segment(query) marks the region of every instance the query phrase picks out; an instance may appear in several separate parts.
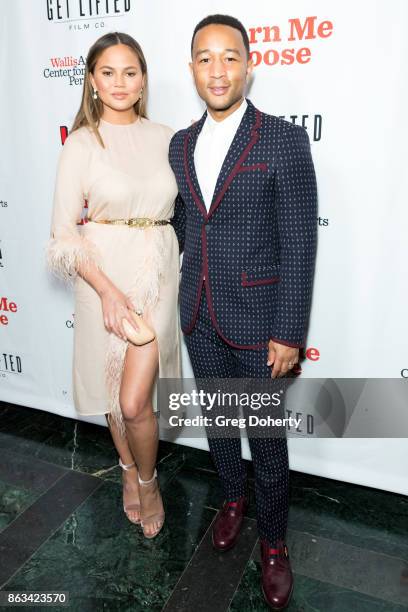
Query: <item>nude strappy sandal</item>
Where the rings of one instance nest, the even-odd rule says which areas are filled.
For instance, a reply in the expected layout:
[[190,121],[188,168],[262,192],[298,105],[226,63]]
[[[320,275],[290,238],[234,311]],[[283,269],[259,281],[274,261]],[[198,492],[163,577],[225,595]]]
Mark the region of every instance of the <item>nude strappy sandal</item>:
[[[137,520],[132,520],[129,516],[128,512],[131,511],[139,512],[140,515],[141,513],[141,508],[140,503],[138,504],[131,504],[127,506],[123,506],[126,516],[130,522],[134,524],[139,525],[141,524],[141,519]],[[130,464],[123,464],[120,458],[119,459],[119,465],[123,470],[127,471],[131,469],[131,468],[135,466],[134,462]]]
[[[164,508],[162,512],[156,513],[146,517],[146,518],[141,520],[141,524],[143,531],[144,535],[147,539],[151,539],[157,536],[163,526],[165,517]],[[156,480],[157,478],[157,469],[155,468],[153,476],[150,480],[143,481],[138,474],[139,483],[141,487],[146,487],[150,486],[154,484],[161,499],[161,496],[158,484]],[[146,534],[144,527],[148,524],[154,523],[155,522],[159,523],[159,527],[154,533],[150,534]]]

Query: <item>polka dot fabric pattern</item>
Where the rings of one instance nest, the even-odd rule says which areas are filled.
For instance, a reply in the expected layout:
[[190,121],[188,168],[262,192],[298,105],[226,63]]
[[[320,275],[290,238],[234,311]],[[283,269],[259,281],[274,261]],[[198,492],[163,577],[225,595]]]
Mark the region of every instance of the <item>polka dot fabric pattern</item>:
[[196,142],[205,120],[206,114],[194,125],[175,134],[170,144],[169,160],[177,180],[179,191],[172,222],[179,240],[180,250],[184,250],[180,291],[180,313],[183,332],[188,335],[194,330],[199,310],[199,303],[204,277],[209,311],[213,325],[219,335],[233,348],[254,349],[265,347],[270,339],[295,347],[305,346],[312,290],[317,230],[317,192],[315,175],[307,132],[303,128],[258,111],[248,99],[248,107],[221,168],[210,209],[206,210],[194,166],[194,151]]

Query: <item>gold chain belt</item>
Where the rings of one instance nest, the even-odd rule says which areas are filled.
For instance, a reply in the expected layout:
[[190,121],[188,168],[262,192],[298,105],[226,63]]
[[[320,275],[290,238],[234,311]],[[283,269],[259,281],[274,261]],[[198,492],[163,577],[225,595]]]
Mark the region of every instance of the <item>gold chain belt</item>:
[[170,223],[170,220],[158,220],[147,218],[131,218],[129,219],[118,219],[96,220],[88,219],[88,221],[105,224],[120,225],[127,225],[130,227],[135,227],[144,228],[154,226],[162,226]]

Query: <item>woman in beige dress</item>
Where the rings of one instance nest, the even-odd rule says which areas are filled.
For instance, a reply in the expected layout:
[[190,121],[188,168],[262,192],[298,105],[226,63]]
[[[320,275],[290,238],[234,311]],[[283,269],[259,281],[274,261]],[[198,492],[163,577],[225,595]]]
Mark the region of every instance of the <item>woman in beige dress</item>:
[[[173,215],[177,186],[168,161],[168,147],[172,132],[168,127],[148,121],[145,111],[147,72],[145,58],[139,45],[132,37],[121,33],[110,33],[97,40],[88,53],[81,106],[71,131],[62,149],[58,165],[48,260],[52,269],[63,278],[74,281],[75,315],[73,377],[74,400],[77,411],[84,415],[105,414],[123,471],[123,489],[124,509],[130,521],[141,524],[146,537],[155,537],[163,525],[164,511],[155,470],[158,442],[158,425],[153,406],[153,393],[157,376],[171,378],[180,376],[179,330],[177,307],[179,275],[179,250],[175,233],[168,221]],[[157,339],[143,346],[137,346],[127,341],[123,323],[123,317],[138,330],[129,310],[142,310],[143,318],[155,331]],[[79,225],[86,200],[88,222]]]

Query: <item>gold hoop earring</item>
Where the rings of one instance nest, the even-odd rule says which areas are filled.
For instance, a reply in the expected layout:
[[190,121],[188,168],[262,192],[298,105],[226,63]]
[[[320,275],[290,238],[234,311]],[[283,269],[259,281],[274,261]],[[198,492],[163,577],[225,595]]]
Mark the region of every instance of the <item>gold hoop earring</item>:
[[142,100],[143,98],[143,88],[142,86],[140,93],[139,100]]

